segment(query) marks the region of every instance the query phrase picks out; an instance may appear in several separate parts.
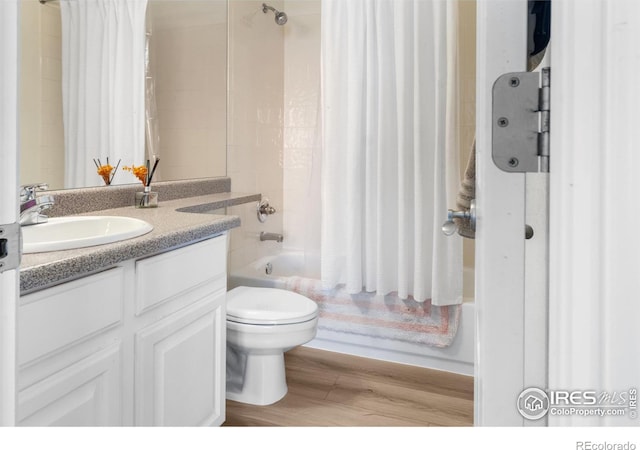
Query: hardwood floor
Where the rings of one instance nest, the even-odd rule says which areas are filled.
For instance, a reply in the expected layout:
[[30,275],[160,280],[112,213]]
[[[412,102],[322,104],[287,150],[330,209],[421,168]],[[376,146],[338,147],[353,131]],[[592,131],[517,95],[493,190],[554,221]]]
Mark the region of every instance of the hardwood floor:
[[302,347],[298,347],[285,354],[289,392],[282,400],[270,406],[252,406],[228,400],[225,426],[471,426],[473,422],[473,378],[466,376]]

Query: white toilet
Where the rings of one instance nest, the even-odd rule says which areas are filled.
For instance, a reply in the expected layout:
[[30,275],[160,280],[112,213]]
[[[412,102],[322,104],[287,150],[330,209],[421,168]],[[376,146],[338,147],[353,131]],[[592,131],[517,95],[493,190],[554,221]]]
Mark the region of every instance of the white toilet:
[[256,405],[269,405],[283,398],[287,392],[284,359],[284,352],[310,341],[315,337],[317,329],[318,309],[316,303],[306,297],[290,291],[278,289],[240,286],[233,289],[227,293],[227,380],[226,397],[231,400]]

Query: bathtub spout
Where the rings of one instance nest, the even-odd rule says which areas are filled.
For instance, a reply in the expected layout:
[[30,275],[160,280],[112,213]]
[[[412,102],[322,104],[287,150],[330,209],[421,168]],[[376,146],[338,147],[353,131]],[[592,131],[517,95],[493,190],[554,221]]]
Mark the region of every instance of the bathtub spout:
[[260,241],[263,241],[274,240],[279,243],[283,242],[283,235],[274,233],[261,232],[260,235]]

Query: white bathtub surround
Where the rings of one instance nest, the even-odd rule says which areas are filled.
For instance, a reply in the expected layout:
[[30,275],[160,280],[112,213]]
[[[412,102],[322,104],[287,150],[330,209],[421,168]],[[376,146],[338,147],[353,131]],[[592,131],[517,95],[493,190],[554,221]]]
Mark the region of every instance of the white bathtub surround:
[[393,1],[348,1],[325,0],[322,4],[323,123],[324,127],[322,197],[322,280],[326,289],[344,283],[348,293],[355,294],[363,290],[384,295],[395,291],[403,300],[410,296],[421,302],[431,298],[434,305],[449,305],[462,303],[462,244],[459,236],[445,237],[440,229],[448,207],[454,205],[459,182],[459,173],[456,114],[457,93],[455,40],[456,36],[455,8],[451,2]]
[[[145,16],[147,0],[93,0],[77,1],[61,0],[60,5],[62,19],[63,115],[65,134],[65,188],[81,187],[95,185],[100,181],[92,158],[99,158],[104,165],[108,156],[113,166],[121,158],[123,165],[143,164],[145,145]],[[114,184],[131,183],[130,179],[119,171],[114,177]]]

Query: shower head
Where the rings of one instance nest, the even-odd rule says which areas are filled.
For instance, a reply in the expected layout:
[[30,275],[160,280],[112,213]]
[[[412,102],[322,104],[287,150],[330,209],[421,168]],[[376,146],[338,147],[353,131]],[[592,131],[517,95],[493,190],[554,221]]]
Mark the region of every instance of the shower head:
[[275,15],[275,22],[279,25],[283,25],[287,23],[288,18],[285,12],[277,12]]
[[263,3],[262,5],[262,9],[265,14],[270,10],[274,12],[275,16],[275,20],[276,24],[281,25],[283,25],[287,23],[288,18],[286,14],[286,13],[278,11],[273,7]]

